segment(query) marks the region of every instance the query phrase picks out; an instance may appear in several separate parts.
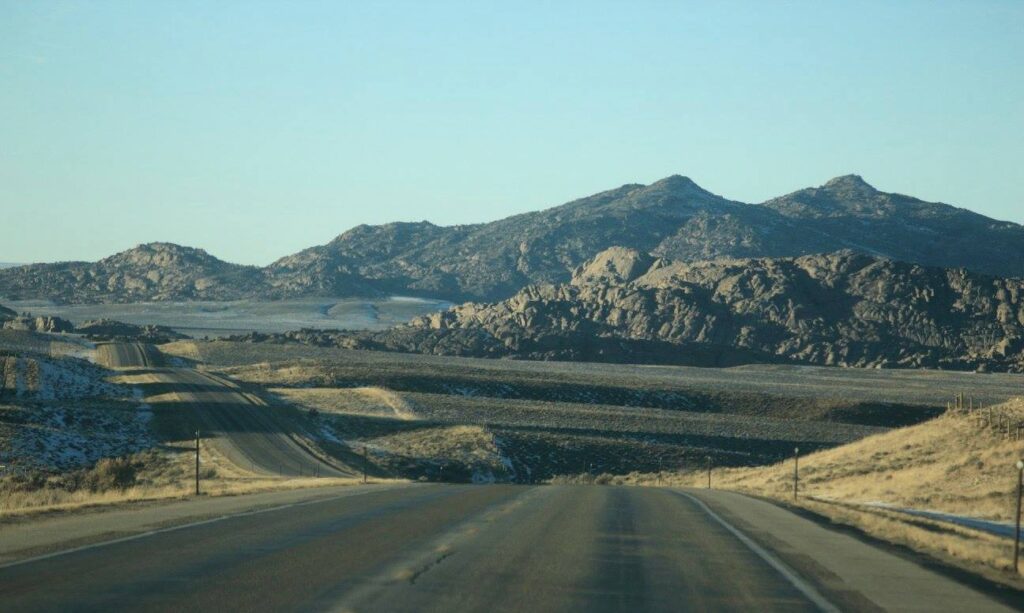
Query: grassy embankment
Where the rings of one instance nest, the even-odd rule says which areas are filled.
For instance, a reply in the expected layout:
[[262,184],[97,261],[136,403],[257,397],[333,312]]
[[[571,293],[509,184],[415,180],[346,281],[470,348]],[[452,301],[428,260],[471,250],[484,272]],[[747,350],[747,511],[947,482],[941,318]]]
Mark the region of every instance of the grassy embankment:
[[[971,413],[954,411],[924,423],[875,435],[845,445],[799,457],[799,498],[793,499],[794,461],[790,459],[763,467],[713,469],[712,486],[773,499],[781,503],[809,511],[836,523],[853,527],[873,537],[904,546],[974,572],[1024,588],[1024,578],[1013,573],[1013,539],[954,524],[899,512],[895,508],[934,511],[1011,524],[1016,508],[1016,461],[1024,456],[1024,442],[1017,439],[1017,424],[1024,422],[1024,400],[1018,399]],[[605,478],[612,483],[706,487],[705,471]]]

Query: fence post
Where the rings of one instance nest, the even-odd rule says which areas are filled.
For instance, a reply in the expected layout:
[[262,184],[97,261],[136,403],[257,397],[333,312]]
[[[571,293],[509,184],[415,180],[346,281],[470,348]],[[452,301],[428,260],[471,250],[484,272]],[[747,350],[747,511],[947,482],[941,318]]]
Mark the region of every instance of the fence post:
[[1018,460],[1016,463],[1017,472],[1016,477],[1017,493],[1014,538],[1015,536],[1014,551],[1014,571],[1019,573],[1020,532],[1022,483],[1024,483],[1024,461]]
[[798,494],[798,486],[799,476],[798,472],[799,454],[799,448],[795,446],[794,451],[794,471],[793,490],[793,494],[794,502],[797,498]]
[[196,496],[200,495],[200,432],[197,428],[195,436],[195,494]]

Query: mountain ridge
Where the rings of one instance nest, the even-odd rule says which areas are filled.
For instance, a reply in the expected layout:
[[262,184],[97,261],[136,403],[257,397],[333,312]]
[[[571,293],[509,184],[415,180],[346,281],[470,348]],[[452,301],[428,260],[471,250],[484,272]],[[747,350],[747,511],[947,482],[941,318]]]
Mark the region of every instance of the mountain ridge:
[[455,301],[503,299],[532,284],[569,282],[573,270],[605,249],[618,245],[678,261],[699,261],[727,257],[792,257],[847,249],[930,266],[961,267],[1002,277],[1024,276],[1024,226],[991,219],[968,210],[877,190],[858,175],[849,174],[760,203],[744,203],[717,196],[683,175],[673,175],[648,185],[627,184],[546,209],[479,224],[440,226],[427,221],[355,226],[327,242],[281,258],[262,268],[226,263],[200,249],[150,242],[96,262],[37,264],[0,270],[0,296],[9,300],[44,298],[61,302],[126,302],[142,300],[226,300],[246,298],[273,299],[317,295],[377,297],[390,294],[437,297]]

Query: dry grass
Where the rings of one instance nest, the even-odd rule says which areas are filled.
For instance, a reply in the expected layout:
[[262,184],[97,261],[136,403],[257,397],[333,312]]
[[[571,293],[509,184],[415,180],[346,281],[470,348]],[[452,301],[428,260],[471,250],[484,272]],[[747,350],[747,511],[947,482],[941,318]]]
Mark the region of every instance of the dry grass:
[[427,461],[455,463],[497,471],[503,470],[498,447],[491,432],[479,426],[455,426],[451,427],[427,428],[370,439],[366,443],[400,455]]
[[[115,505],[132,502],[183,499],[195,496],[192,483],[174,485],[156,486],[139,486],[95,492],[87,490],[68,491],[51,488],[6,494],[0,506],[0,518],[83,509],[91,507]],[[266,477],[241,480],[209,479],[202,481],[202,496],[244,495],[270,491],[361,484],[361,478],[284,478]],[[369,483],[401,482],[393,479],[369,479]]]
[[[1022,443],[1006,437],[1005,432],[979,425],[978,416],[951,413],[922,424],[868,437],[852,443],[803,457],[800,461],[801,495],[848,503],[884,503],[904,507],[933,510],[994,520],[1010,520],[1014,511],[1016,470],[1013,465],[1022,455]],[[717,471],[715,480],[719,485],[770,496],[791,496],[793,463],[789,460],[769,467]],[[1024,400],[1017,399],[991,409],[997,421],[1008,419],[1013,423],[1024,421]]]
[[[29,481],[8,479],[0,484],[3,495],[0,499],[0,518],[29,515],[143,501],[182,499],[194,497],[194,480],[193,455],[189,450],[176,453],[164,454],[152,452],[126,458],[102,461],[92,468],[70,476],[40,477]],[[201,470],[201,490],[203,496],[241,495],[268,491],[358,484],[362,482],[360,478],[311,478],[280,477],[245,473],[216,454],[212,449],[206,449]],[[135,463],[133,475],[118,474],[122,463]],[[372,479],[373,484],[394,480]]]
[[1012,561],[1013,557],[1012,540],[942,522],[909,517],[905,515],[881,509],[869,509],[811,500],[801,500],[798,505],[839,524],[851,526],[873,537],[904,546],[998,581],[1011,583],[1019,589],[1024,587],[1024,577],[1013,575]]
[[[191,440],[165,444],[161,451],[152,450],[120,458],[105,459],[88,469],[57,474],[38,473],[26,476],[9,476],[0,482],[0,520],[5,517],[22,516],[144,501],[183,499],[194,497],[194,448]],[[284,477],[252,472],[233,463],[221,453],[216,445],[204,441],[201,447],[200,483],[203,496],[243,495],[269,491],[362,484],[360,477]],[[376,478],[371,483],[393,482],[402,480]]]
[[418,419],[415,405],[401,395],[381,387],[360,387],[358,388],[272,388],[268,391],[285,401],[301,408],[327,413],[346,414],[397,419],[410,421]]
[[[991,578],[1024,588],[1022,577],[1012,575],[1012,540],[974,530],[867,505],[881,503],[907,508],[924,509],[1001,521],[1011,520],[1015,509],[1016,470],[1014,464],[1022,455],[1023,443],[1006,436],[1005,427],[986,426],[979,418],[989,412],[971,414],[950,413],[919,425],[894,430],[800,458],[800,498],[792,502],[793,460],[764,467],[716,469],[713,474],[713,486],[771,498],[807,509],[840,524],[850,525],[874,537],[905,546]],[[632,475],[622,481],[629,484],[706,486],[706,472],[693,472],[656,475]],[[1024,400],[1016,399],[990,409],[995,424],[1024,422]]]

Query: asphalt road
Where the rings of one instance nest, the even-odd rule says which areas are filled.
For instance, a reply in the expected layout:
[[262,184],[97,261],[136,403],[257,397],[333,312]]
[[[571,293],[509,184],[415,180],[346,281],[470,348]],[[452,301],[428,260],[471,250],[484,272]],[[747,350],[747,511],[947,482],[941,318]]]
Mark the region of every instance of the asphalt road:
[[96,353],[96,358],[99,363],[112,368],[155,367],[164,365],[164,360],[161,353],[152,345],[140,343],[109,343],[97,346]]
[[357,611],[783,611],[845,610],[996,611],[1009,609],[985,595],[905,559],[839,534],[771,505],[736,495],[662,489],[590,486],[422,485],[323,499],[187,525],[139,537],[0,566],[0,609],[7,611],[55,610],[324,610]]
[[300,426],[266,407],[260,399],[243,391],[229,379],[187,368],[165,366],[164,358],[154,346],[138,343],[112,343],[97,347],[97,360],[106,366],[133,372],[133,383],[143,390],[147,401],[160,411],[182,411],[201,433],[205,443],[240,469],[256,473],[290,476],[351,476],[356,472],[333,459],[317,453],[305,442]]

